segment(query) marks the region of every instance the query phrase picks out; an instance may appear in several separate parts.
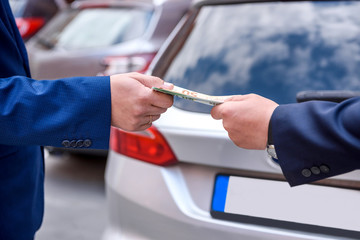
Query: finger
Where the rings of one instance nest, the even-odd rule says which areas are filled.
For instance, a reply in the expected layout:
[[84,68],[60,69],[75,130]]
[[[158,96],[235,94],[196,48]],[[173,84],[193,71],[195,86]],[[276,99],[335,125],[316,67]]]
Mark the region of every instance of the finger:
[[146,125],[151,125],[152,123],[153,122],[159,119],[160,118],[160,114],[156,114],[154,115],[147,115],[143,117],[143,119],[139,125],[141,126]]
[[241,146],[241,141],[242,140],[238,139],[238,136],[233,134],[229,132],[228,131],[228,135],[230,139],[236,146],[241,147],[242,145]]
[[151,124],[145,124],[143,125],[139,127],[138,127],[136,131],[143,131],[147,129],[153,125]]
[[172,90],[174,87],[175,86],[171,83],[165,82],[165,80],[162,86],[160,86],[160,88],[165,89]]
[[160,115],[166,112],[167,110],[167,108],[163,108],[154,106],[150,106],[147,111],[146,114],[147,115]]
[[159,78],[154,76],[150,76],[138,73],[131,73],[131,77],[137,80],[145,86],[150,88],[155,87],[159,87],[164,85],[164,80],[163,80]]
[[235,101],[242,101],[246,99],[246,95],[233,95],[235,96],[231,96],[225,99],[224,102]]
[[152,91],[151,96],[151,101],[150,101],[152,105],[157,107],[164,108],[168,108],[172,106],[173,104],[173,96],[166,94],[165,94],[158,92]]
[[154,122],[159,119],[161,115],[151,115],[152,117],[152,122]]
[[146,125],[151,125],[153,121],[153,119],[152,115],[147,115],[143,117],[139,125],[140,127]]
[[212,108],[211,112],[211,116],[216,120],[218,120],[222,119],[222,104],[221,104],[219,105],[218,105]]
[[141,131],[146,129],[152,126],[152,123],[160,118],[160,115],[148,115],[143,119],[145,119],[143,124],[141,124],[138,128],[137,126],[137,131]]

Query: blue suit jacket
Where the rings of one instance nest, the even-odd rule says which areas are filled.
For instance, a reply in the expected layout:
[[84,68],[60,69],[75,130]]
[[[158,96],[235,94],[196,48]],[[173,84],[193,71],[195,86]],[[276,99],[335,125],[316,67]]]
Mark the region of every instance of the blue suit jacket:
[[108,148],[108,143],[110,130],[111,114],[110,82],[109,77],[82,77],[63,79],[52,81],[36,81],[31,79],[25,47],[19,34],[10,9],[8,1],[1,0],[0,5],[0,156],[0,239],[9,240],[33,239],[34,234],[41,224],[43,213],[43,186],[44,170],[43,155],[41,146],[47,145],[58,146],[88,147],[102,149]]
[[315,101],[298,104],[282,105],[275,110],[271,119],[272,132],[273,140],[282,170],[289,183],[293,186],[314,181],[348,172],[360,168],[360,98],[353,98],[338,104],[330,102]]

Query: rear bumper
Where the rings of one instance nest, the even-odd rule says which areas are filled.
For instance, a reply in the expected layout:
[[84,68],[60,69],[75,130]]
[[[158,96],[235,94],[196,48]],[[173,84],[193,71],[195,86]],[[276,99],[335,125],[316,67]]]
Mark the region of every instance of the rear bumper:
[[139,239],[158,240],[165,239],[180,240],[216,239],[271,240],[290,240],[295,239],[300,240],[311,239],[321,240],[337,239],[326,236],[255,225],[238,223],[214,219],[210,216],[209,212],[214,178],[217,171],[206,167],[195,167],[179,165],[163,168],[127,158],[114,152],[110,151],[106,173],[106,186],[109,221],[102,240]]

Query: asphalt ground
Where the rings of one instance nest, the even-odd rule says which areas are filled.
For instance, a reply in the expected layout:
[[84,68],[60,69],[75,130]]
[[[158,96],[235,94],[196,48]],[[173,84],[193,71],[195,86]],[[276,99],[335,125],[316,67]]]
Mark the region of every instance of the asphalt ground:
[[104,174],[106,162],[106,156],[88,155],[76,155],[67,153],[59,155],[45,153],[45,210],[43,223],[35,238],[35,240],[97,240],[101,239],[105,227],[106,221],[105,191],[104,182]]

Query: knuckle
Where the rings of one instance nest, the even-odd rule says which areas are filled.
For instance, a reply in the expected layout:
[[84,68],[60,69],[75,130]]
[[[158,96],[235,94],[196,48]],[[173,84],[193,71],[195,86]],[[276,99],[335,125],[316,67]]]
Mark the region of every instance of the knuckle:
[[133,131],[137,129],[140,124],[139,118],[135,117],[133,117],[130,121],[130,130]]
[[153,116],[152,120],[153,122],[159,119],[160,117],[160,115],[156,115],[154,116]]
[[229,118],[230,114],[231,116],[231,112],[230,108],[227,108],[225,107],[221,109],[221,116],[225,119]]
[[173,104],[173,100],[171,99],[166,99],[168,100],[164,101],[163,106],[164,104],[164,108],[170,108]]
[[223,126],[225,130],[229,131],[231,128],[230,127],[230,123],[229,125],[228,121],[223,121]]
[[138,118],[144,114],[144,107],[141,105],[137,105],[139,106],[134,107],[133,114],[133,122],[136,122]]
[[140,76],[141,74],[137,72],[131,72],[128,74],[135,76]]
[[160,78],[159,77],[153,76],[156,81],[163,83],[164,81]]
[[170,96],[169,96],[168,100],[169,98],[169,103],[168,101],[169,105],[167,106],[171,107],[172,106],[174,102],[174,98]]
[[260,96],[254,93],[251,93],[247,96],[252,99],[256,99],[260,97]]
[[149,98],[144,94],[143,93],[140,97],[139,95],[138,101],[138,105],[142,106],[143,105],[149,102]]

